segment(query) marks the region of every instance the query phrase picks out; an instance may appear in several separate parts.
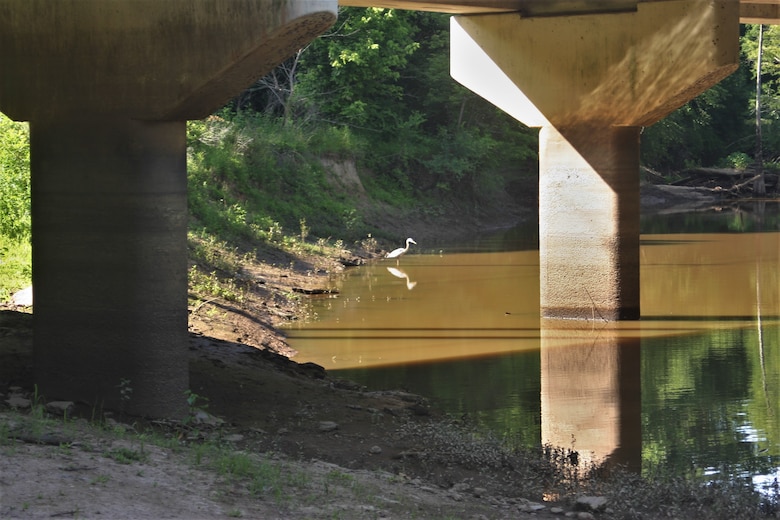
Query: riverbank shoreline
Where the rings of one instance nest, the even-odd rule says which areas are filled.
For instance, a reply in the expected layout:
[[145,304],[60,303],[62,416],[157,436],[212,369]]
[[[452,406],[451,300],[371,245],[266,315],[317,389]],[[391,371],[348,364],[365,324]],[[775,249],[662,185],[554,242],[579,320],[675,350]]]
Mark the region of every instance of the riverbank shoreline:
[[396,390],[369,391],[352,382],[333,378],[316,365],[295,363],[280,354],[194,332],[190,334],[189,365],[193,404],[189,420],[179,422],[130,417],[83,403],[51,403],[30,386],[6,385],[10,369],[17,375],[31,374],[32,319],[29,314],[0,310],[2,400],[0,416],[0,518],[187,518],[414,518],[539,519],[564,518],[647,519],[676,518],[727,519],[778,518],[778,509],[739,483],[706,487],[678,479],[648,482],[631,473],[590,471],[572,466],[568,450],[517,449],[474,427],[466,420],[443,416],[423,397]]

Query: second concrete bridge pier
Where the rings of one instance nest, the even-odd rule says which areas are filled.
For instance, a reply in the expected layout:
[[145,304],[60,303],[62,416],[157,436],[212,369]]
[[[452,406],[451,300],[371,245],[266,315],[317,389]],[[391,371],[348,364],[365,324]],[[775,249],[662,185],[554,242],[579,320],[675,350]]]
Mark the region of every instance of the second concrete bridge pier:
[[539,189],[541,314],[545,317],[615,320],[636,319],[640,316],[639,267],[639,139],[642,127],[651,125],[737,69],[739,56],[739,3],[729,0],[675,0],[636,4],[635,11],[524,18],[516,13],[453,17],[451,24],[452,39],[451,74],[456,80],[527,125],[540,128],[540,172]]

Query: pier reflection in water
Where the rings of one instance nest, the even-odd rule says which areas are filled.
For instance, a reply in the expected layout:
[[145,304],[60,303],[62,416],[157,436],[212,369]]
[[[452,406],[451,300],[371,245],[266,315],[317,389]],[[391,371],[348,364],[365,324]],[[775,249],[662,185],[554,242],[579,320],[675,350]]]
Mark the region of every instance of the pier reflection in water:
[[542,444],[569,448],[578,452],[580,464],[612,467],[618,465],[639,471],[641,467],[641,424],[640,341],[635,337],[621,338],[601,325],[588,327],[576,322],[560,323],[543,320],[541,331],[541,438]]
[[[332,282],[341,293],[336,297],[311,302],[318,319],[288,331],[292,346],[299,351],[297,361],[315,361],[341,377],[353,379],[371,388],[402,388],[430,397],[436,406],[456,415],[466,414],[499,433],[527,445],[549,443],[577,450],[583,461],[618,463],[644,471],[664,470],[710,478],[729,466],[729,476],[752,477],[759,484],[780,475],[780,237],[776,210],[762,225],[774,231],[758,232],[743,220],[736,226],[751,232],[731,232],[737,218],[732,214],[679,215],[673,227],[689,226],[686,233],[665,233],[669,219],[645,221],[646,229],[659,232],[643,234],[641,250],[642,320],[629,322],[539,320],[538,253],[532,231],[517,230],[525,243],[508,233],[479,244],[427,254],[405,256],[399,265],[382,262],[351,271]],[[700,226],[703,219],[711,229],[690,229],[691,223]]]

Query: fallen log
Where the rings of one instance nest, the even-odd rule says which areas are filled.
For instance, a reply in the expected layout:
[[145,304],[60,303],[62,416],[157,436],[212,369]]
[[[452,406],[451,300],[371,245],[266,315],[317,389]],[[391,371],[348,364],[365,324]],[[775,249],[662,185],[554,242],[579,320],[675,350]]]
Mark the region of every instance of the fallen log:
[[689,168],[681,171],[680,174],[690,177],[696,176],[701,177],[716,177],[732,179],[738,179],[753,174],[752,170],[738,170],[731,168],[721,168],[699,167],[694,168]]

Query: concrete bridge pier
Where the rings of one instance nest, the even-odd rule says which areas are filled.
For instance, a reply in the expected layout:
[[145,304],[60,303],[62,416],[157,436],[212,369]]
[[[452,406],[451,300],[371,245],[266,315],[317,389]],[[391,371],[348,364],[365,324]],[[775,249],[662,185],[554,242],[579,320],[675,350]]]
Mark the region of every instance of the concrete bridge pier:
[[641,128],[652,124],[734,71],[738,67],[739,3],[731,0],[671,0],[663,2],[637,3],[634,11],[532,18],[511,14],[453,17],[451,23],[451,74],[456,80],[530,127],[540,127],[540,301],[542,317],[611,320],[639,318],[639,137]]
[[85,403],[98,409],[120,409],[131,414],[159,417],[182,417],[187,411],[185,392],[188,388],[187,275],[186,120],[206,117],[255,80],[330,26],[337,19],[337,0],[160,0],[52,2],[48,0],[4,0],[0,9],[0,110],[15,120],[30,121],[34,311],[34,376],[39,394],[48,399],[66,399]]
[[123,409],[158,416],[185,413],[184,392],[188,387],[187,334],[187,189],[184,122],[147,122],[115,117],[74,117],[31,122],[33,284],[35,293],[34,326],[34,369],[40,394],[82,400],[99,408]]
[[560,130],[546,125],[540,130],[539,141],[540,176],[539,180],[540,294],[541,313],[545,317],[612,320],[638,319],[640,312],[639,261],[639,127],[584,127]]

